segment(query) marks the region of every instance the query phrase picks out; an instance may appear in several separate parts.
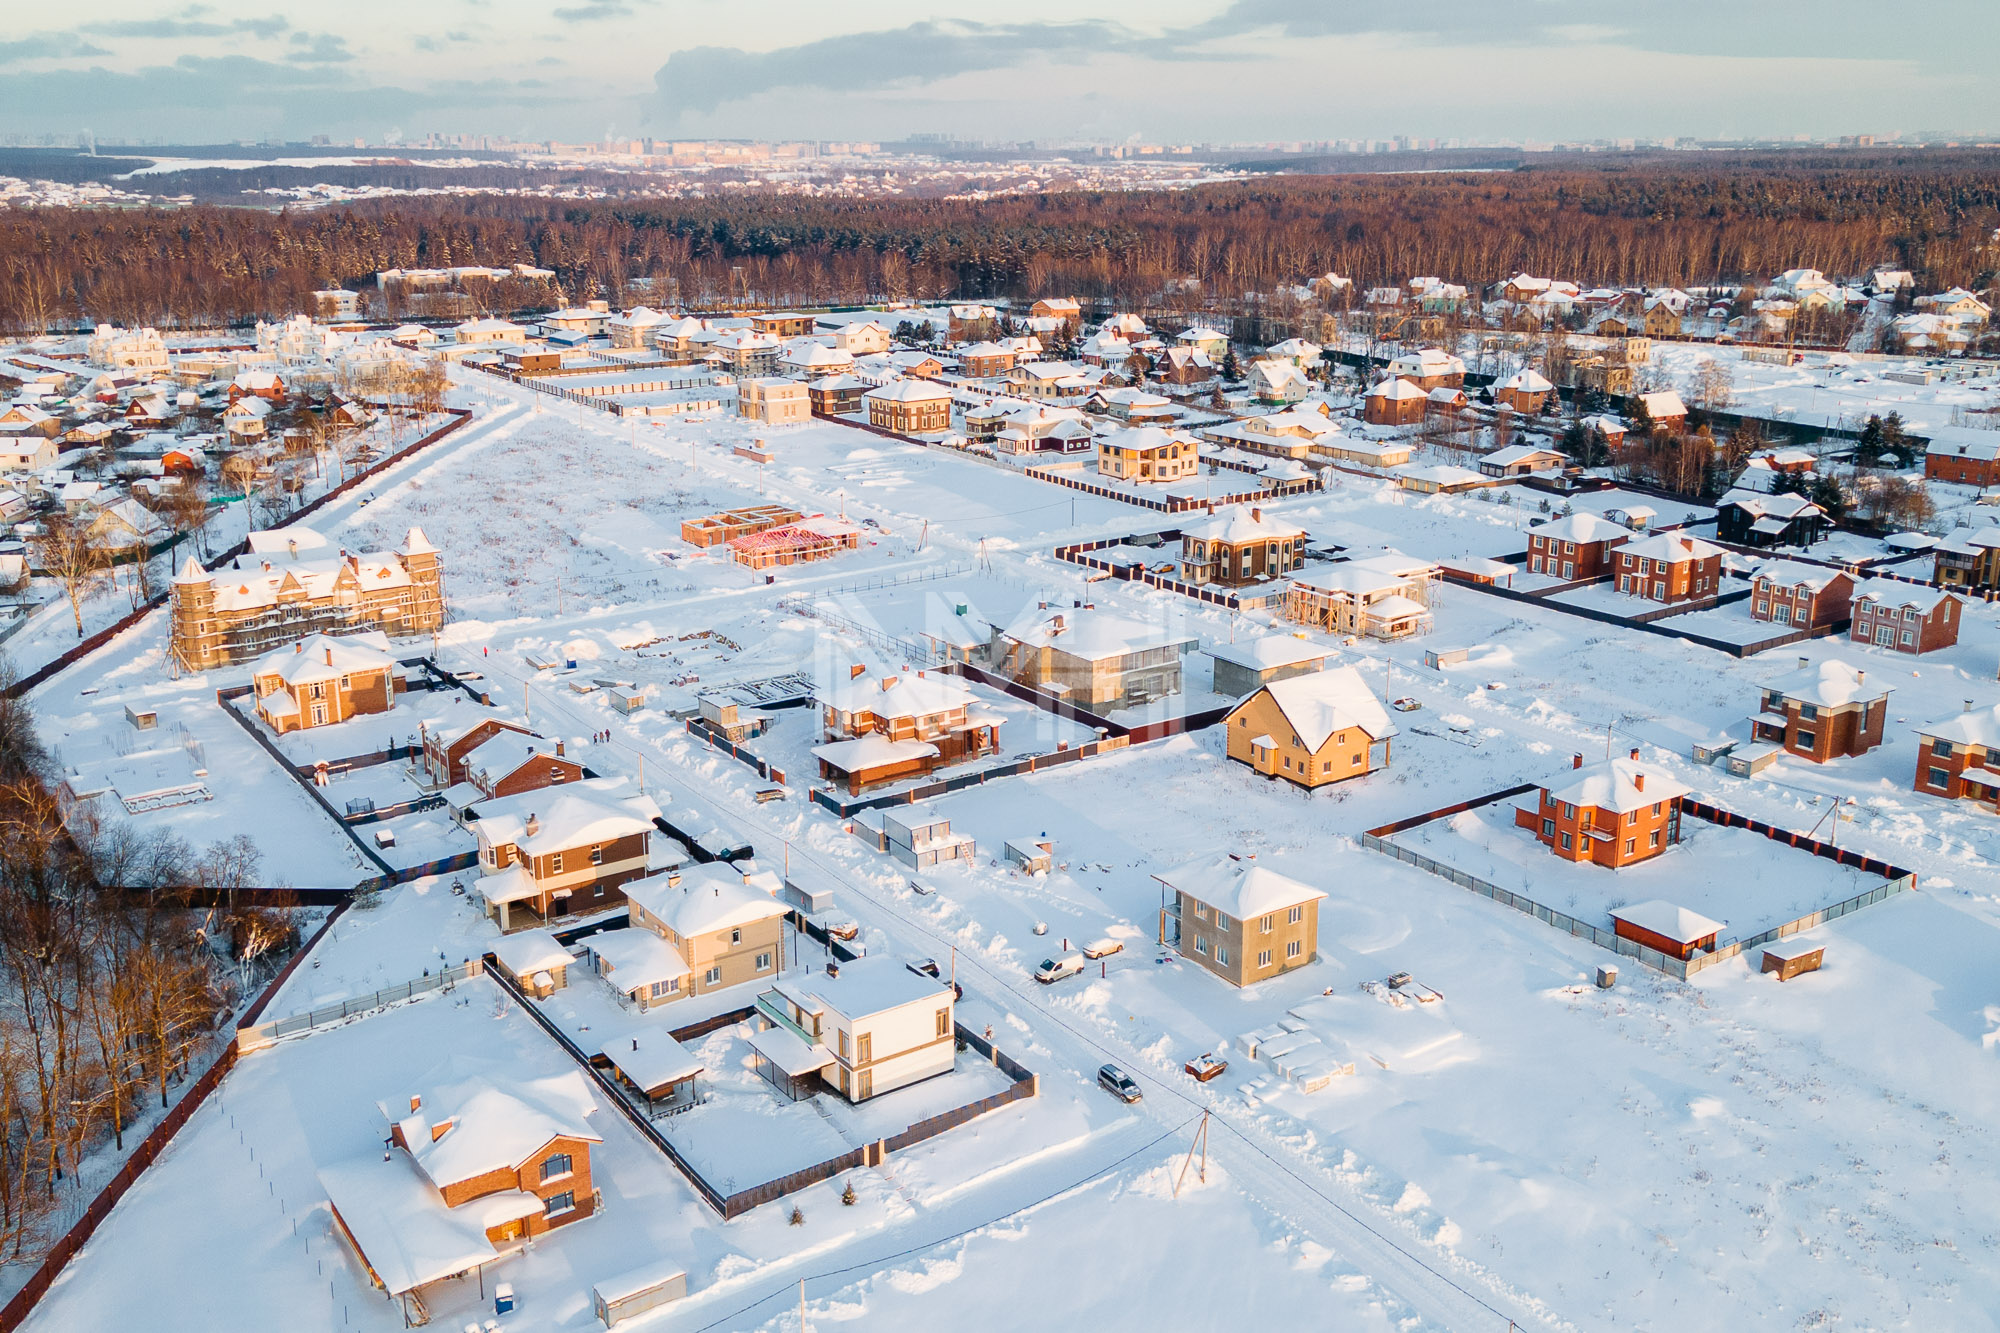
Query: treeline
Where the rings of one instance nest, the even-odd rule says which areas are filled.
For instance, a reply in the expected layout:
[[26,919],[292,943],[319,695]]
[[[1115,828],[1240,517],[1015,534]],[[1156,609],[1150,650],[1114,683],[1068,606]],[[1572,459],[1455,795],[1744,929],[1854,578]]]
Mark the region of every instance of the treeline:
[[[23,704],[0,691],[0,1261],[33,1256],[75,1210],[78,1164],[100,1146],[122,1147],[144,1108],[165,1106],[199,1051],[217,1039],[240,997],[297,937],[288,913],[261,907],[231,912],[191,906],[191,887],[242,887],[259,878],[258,854],[249,840],[238,837],[196,852],[171,833],[139,838],[122,829],[97,829],[81,818],[65,822],[51,781],[54,767]],[[142,895],[115,886],[157,885]]]
[[1914,155],[1888,166],[1688,164],[1405,176],[1267,177],[1174,191],[1057,193],[979,200],[774,197],[592,203],[496,196],[388,200],[308,212],[13,210],[0,215],[0,328],[17,333],[93,320],[190,325],[244,321],[304,309],[312,289],[357,284],[380,268],[527,262],[555,270],[565,299],[624,298],[629,278],[653,278],[656,303],[708,308],[731,301],[794,304],[1069,294],[1145,307],[1235,300],[1334,270],[1363,286],[1423,275],[1484,284],[1521,270],[1591,283],[1692,285],[1759,280],[1800,265],[1846,275],[1883,262],[1913,269],[1923,288],[1991,286],[1997,260],[1990,236],[2000,221],[2000,155],[1967,152]]

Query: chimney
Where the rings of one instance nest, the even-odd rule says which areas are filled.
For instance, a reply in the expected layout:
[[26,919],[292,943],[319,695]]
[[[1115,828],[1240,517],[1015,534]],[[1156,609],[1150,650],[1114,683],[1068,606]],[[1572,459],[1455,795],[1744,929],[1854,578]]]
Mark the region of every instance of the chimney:
[[1801,654],[1798,659],[1798,663],[1800,670],[1807,670],[1810,666],[1810,658]]
[[1644,790],[1645,775],[1641,772],[1633,775],[1634,786],[1636,791],[1643,792]]
[[1635,761],[1639,760],[1640,756],[1640,751],[1638,747],[1632,747],[1629,752],[1629,758]]
[[409,1099],[409,1108],[411,1112],[415,1112],[421,1109],[422,1104],[420,1095],[413,1094]]
[[1970,713],[1974,708],[1974,701],[1966,698],[1963,702],[1963,712]]
[[632,1051],[638,1051],[638,1040],[635,1036],[632,1040]]
[[304,640],[300,640],[295,645],[295,654],[300,654],[301,656],[303,652]]
[[559,739],[555,743],[555,753],[557,757],[564,757],[564,742]]
[[1572,760],[1572,769],[1580,769],[1583,765],[1583,756],[1579,753],[1573,753]]
[[1865,670],[1857,669],[1855,675],[1857,685],[1862,684],[1865,680],[1866,674]]
[[330,667],[334,665],[332,651],[330,643],[324,646],[324,652],[326,665]]
[[855,679],[864,674],[866,669],[864,665],[859,663],[851,664],[850,671],[850,680]]
[[525,823],[525,834],[529,837],[535,836],[539,833],[540,827],[538,816],[531,812]]
[[892,689],[898,683],[900,678],[896,676],[886,676],[881,679],[880,686],[881,690],[886,693]]
[[1253,522],[1261,522],[1261,507],[1253,507],[1251,510],[1251,515]]

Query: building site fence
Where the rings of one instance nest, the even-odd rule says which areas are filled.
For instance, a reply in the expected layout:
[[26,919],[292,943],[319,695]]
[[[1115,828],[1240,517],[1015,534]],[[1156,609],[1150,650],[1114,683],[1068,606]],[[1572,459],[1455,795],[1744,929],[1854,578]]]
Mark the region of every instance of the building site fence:
[[342,1023],[355,1016],[379,1012],[387,1007],[435,991],[451,991],[462,981],[485,972],[483,960],[474,959],[363,995],[347,998],[313,1010],[238,1029],[236,1043],[239,1054],[246,1054],[273,1044],[284,1037]]
[[1716,948],[1684,960],[1649,947],[1504,888],[1390,840],[1397,833],[1538,789],[1535,784],[1523,784],[1388,824],[1361,834],[1360,844],[1538,919],[1555,929],[1641,963],[1681,981],[1771,941],[1782,939],[1916,888],[1916,875],[1899,867],[1697,801],[1684,799],[1680,807],[1685,813],[1721,826],[1743,829],[1883,878],[1882,883],[1854,896],[1744,938],[1720,942]]
[[1533,605],[1591,621],[1669,637],[1742,658],[1818,635],[1813,632],[1788,631],[1765,640],[1746,643],[1734,642],[1671,627],[1665,622],[1677,616],[1739,602],[1751,597],[1751,590],[1741,590],[1628,616],[1553,599],[1544,592],[1530,592],[1478,581],[1446,572],[1443,576],[1447,582],[1506,600]]

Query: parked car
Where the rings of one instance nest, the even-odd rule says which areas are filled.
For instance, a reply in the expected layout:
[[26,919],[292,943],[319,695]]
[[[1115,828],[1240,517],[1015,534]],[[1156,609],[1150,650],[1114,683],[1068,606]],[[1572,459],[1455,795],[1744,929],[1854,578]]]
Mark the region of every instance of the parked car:
[[1035,979],[1045,984],[1051,983],[1064,978],[1081,974],[1085,965],[1083,954],[1071,951],[1043,961],[1035,973]]
[[827,931],[830,936],[846,941],[853,941],[859,936],[859,926],[854,922],[838,922],[827,925]]
[[1123,942],[1110,938],[1103,938],[1084,946],[1082,953],[1086,959],[1097,960],[1123,951]]
[[925,958],[905,965],[912,971],[938,980],[941,976],[940,968],[934,959]]
[[1134,1079],[1114,1065],[1106,1064],[1098,1071],[1098,1081],[1101,1086],[1128,1104],[1142,1100],[1141,1090]]
[[1207,1082],[1223,1073],[1227,1067],[1227,1062],[1216,1057],[1211,1053],[1204,1053],[1186,1062],[1184,1066],[1185,1071],[1199,1082]]

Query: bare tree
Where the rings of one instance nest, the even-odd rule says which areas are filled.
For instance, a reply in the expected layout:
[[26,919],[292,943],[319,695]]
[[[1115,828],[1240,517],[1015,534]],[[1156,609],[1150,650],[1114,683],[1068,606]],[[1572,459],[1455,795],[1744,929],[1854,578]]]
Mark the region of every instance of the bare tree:
[[109,566],[108,552],[90,525],[65,514],[54,514],[45,522],[42,533],[30,545],[37,564],[60,584],[71,606],[78,638],[84,637],[81,605],[104,579]]

